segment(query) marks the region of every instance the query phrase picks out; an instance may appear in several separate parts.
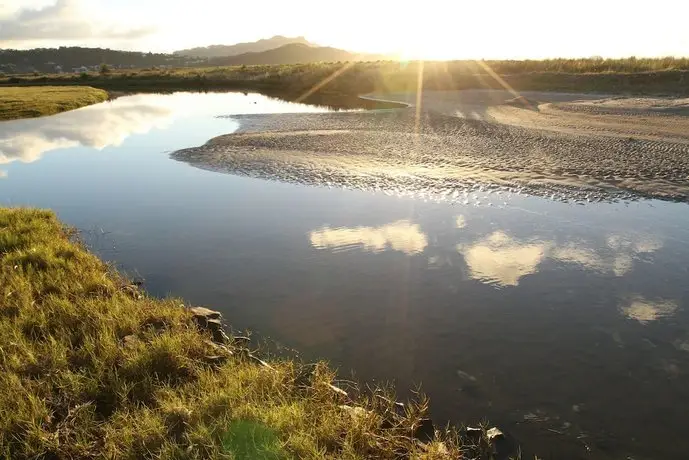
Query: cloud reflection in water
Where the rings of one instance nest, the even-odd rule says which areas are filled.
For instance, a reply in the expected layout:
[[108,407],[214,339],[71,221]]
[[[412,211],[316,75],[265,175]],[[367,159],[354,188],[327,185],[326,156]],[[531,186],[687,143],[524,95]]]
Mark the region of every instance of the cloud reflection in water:
[[38,160],[47,152],[59,149],[80,146],[102,149],[111,146],[118,146],[128,137],[133,134],[145,133],[152,129],[165,127],[171,120],[174,109],[155,95],[141,95],[121,99],[47,117],[17,120],[3,122],[0,131],[0,164],[7,164],[17,161],[28,163]]
[[378,227],[363,226],[350,228],[344,227],[336,228],[324,227],[310,233],[310,240],[313,247],[320,249],[336,249],[345,250],[352,247],[360,247],[365,250],[376,253],[390,249],[411,255],[423,252],[428,243],[426,234],[420,230],[420,226],[407,220],[400,220],[389,224]]
[[624,302],[620,307],[620,310],[624,316],[637,321],[642,324],[647,324],[650,322],[673,315],[678,308],[677,302],[668,300],[651,300],[638,296]]
[[490,284],[502,286],[517,286],[521,277],[537,272],[539,265],[546,255],[548,244],[540,242],[536,243],[521,243],[504,232],[497,231],[468,246],[457,245],[457,251],[462,254],[469,268],[471,278]]

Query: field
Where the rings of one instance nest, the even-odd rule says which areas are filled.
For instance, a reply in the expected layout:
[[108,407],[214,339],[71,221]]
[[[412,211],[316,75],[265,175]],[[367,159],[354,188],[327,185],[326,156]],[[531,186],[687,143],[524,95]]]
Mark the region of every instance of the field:
[[72,87],[40,86],[38,87],[0,87],[0,121],[12,119],[38,117],[57,113],[108,100],[108,93],[103,90],[85,86]]

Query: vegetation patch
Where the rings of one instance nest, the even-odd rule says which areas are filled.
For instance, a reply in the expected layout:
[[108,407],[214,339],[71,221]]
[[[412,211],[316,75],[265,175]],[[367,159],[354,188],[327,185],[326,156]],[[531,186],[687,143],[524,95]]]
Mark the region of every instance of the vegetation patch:
[[336,108],[381,108],[380,104],[356,99],[360,94],[414,92],[420,88],[434,90],[489,89],[528,91],[590,92],[609,94],[624,94],[689,96],[689,58],[624,59],[562,59],[514,61],[475,61],[403,62],[395,61],[323,62],[303,64],[223,66],[208,67],[128,69],[110,69],[106,72],[91,71],[80,74],[13,75],[0,78],[0,85],[88,85],[113,91],[238,90],[250,90],[293,101],[331,105]]
[[31,87],[0,87],[0,121],[14,119],[38,117],[62,112],[105,101],[108,99],[108,93],[101,89],[83,86],[33,86]]
[[487,459],[493,448],[488,431],[463,446],[457,432],[435,429],[426,418],[426,399],[401,406],[389,393],[378,390],[362,392],[353,386],[338,388],[334,373],[326,364],[304,365],[287,358],[261,360],[240,338],[227,337],[221,330],[216,311],[184,308],[179,300],[150,298],[78,244],[50,211],[0,208],[0,457],[17,459],[42,458],[166,458],[286,459],[457,458],[464,454]]

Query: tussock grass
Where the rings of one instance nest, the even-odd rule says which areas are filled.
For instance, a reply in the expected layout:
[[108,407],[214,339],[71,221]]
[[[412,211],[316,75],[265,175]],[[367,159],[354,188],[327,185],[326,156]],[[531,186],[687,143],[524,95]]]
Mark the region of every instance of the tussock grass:
[[[180,306],[181,301],[151,299],[78,244],[50,211],[0,208],[0,457],[17,459],[52,458],[269,459],[460,458],[460,439],[451,431],[436,432],[435,439],[424,444],[411,437],[425,417],[426,400],[406,405],[402,412],[393,403],[388,392],[350,390],[348,397],[331,388],[336,374],[324,363],[307,366],[286,358],[275,359],[263,366],[235,341],[221,347],[196,327],[189,309]],[[483,447],[461,447],[476,458],[490,450],[482,440]]]
[[83,86],[39,86],[37,87],[0,87],[0,121],[5,120],[36,117],[49,115],[108,100],[108,93],[101,89]]

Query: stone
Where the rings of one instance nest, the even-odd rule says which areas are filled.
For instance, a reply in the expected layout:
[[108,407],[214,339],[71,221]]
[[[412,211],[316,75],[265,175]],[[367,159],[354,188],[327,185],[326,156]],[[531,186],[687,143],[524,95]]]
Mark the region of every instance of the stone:
[[504,434],[501,430],[496,427],[494,427],[489,429],[486,433],[488,440],[493,441],[504,438]]
[[226,334],[224,333],[223,326],[221,319],[221,313],[202,307],[192,307],[190,310],[193,316],[192,317],[194,321],[201,330],[211,332],[213,337],[213,342],[224,344],[230,341]]
[[466,436],[469,438],[474,439],[479,439],[482,437],[483,433],[483,429],[479,427],[466,427],[464,431]]
[[218,319],[222,316],[219,312],[208,309],[204,307],[191,307],[190,310],[195,318]]

